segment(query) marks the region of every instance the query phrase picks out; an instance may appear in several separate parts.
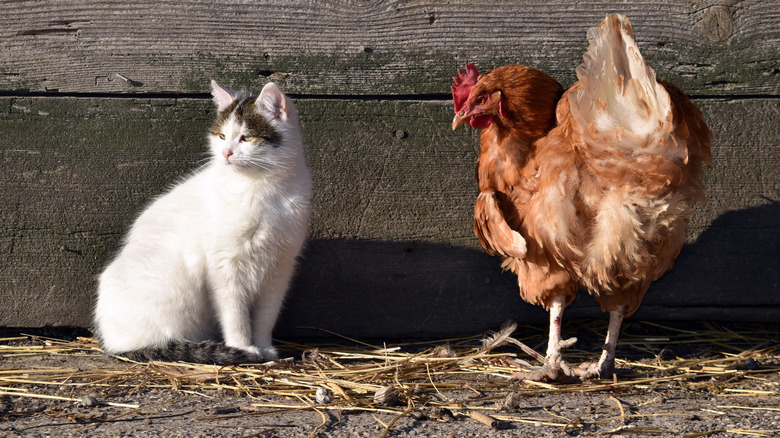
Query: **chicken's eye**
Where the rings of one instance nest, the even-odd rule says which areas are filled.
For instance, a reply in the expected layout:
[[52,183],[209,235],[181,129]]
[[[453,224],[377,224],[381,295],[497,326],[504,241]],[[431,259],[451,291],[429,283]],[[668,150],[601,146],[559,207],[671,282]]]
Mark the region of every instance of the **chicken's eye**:
[[483,95],[476,100],[476,102],[479,106],[480,105],[484,104],[486,101],[486,99]]

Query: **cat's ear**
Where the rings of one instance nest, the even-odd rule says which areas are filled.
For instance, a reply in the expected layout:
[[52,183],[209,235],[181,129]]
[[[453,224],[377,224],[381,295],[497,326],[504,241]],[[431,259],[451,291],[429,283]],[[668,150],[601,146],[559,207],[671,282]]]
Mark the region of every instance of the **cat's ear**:
[[220,85],[216,81],[212,80],[211,85],[213,99],[217,106],[218,111],[220,112],[226,108],[232,103],[235,98],[237,94],[236,92]]
[[261,113],[266,114],[269,118],[278,120],[284,123],[287,119],[287,102],[285,96],[275,83],[270,82],[264,86],[256,102],[257,108]]

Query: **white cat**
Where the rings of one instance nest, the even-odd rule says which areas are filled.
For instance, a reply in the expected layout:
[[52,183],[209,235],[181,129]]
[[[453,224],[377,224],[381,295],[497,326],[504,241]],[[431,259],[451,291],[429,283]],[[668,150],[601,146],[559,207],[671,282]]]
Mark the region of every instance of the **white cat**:
[[[272,83],[267,84],[259,95],[233,91],[211,81],[212,94],[219,113],[208,137],[213,158],[210,163],[157,199],[138,217],[126,237],[122,248],[100,277],[95,315],[96,332],[106,352],[144,360],[152,359],[218,363],[243,362],[277,359],[278,354],[272,343],[272,332],[307,232],[312,192],[312,180],[305,160],[300,123],[295,105]],[[214,341],[221,336],[225,344]]]

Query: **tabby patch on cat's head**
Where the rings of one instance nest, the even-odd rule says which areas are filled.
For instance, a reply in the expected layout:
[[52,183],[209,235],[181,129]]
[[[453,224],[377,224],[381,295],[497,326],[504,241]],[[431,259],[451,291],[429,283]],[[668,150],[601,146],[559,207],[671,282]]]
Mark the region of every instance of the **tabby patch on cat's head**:
[[218,113],[218,115],[211,129],[212,134],[218,136],[222,134],[226,123],[230,121],[232,116],[236,116],[234,122],[240,125],[245,126],[250,135],[255,139],[264,141],[274,147],[280,146],[281,134],[274,127],[269,124],[265,117],[257,112],[257,95],[248,95],[234,99],[232,103]]
[[211,145],[214,157],[223,163],[238,170],[255,170],[266,171],[283,169],[289,160],[295,158],[297,151],[288,151],[285,145],[287,140],[289,117],[296,114],[294,106],[288,104],[287,99],[274,83],[267,84],[259,94],[235,91],[221,86],[212,80],[212,93],[219,112],[211,129]]

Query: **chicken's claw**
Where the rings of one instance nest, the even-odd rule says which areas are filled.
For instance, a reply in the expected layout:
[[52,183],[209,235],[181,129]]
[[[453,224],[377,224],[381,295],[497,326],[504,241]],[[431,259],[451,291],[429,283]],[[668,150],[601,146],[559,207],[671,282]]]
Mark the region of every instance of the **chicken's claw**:
[[610,320],[607,335],[601,357],[597,363],[584,363],[577,367],[575,373],[583,380],[595,378],[607,379],[611,379],[615,370],[615,349],[625,309],[622,306],[610,312]]
[[609,364],[609,363],[586,362],[581,364],[574,369],[574,373],[582,380],[587,380],[596,378],[603,379],[611,379],[614,369],[614,363]]
[[533,371],[512,376],[512,380],[524,380],[541,382],[572,383],[580,382],[581,378],[576,370],[572,369],[569,365],[563,358],[560,351],[573,345],[577,342],[577,338],[573,337],[559,342],[557,346],[557,351],[548,355],[545,359],[543,366]]

